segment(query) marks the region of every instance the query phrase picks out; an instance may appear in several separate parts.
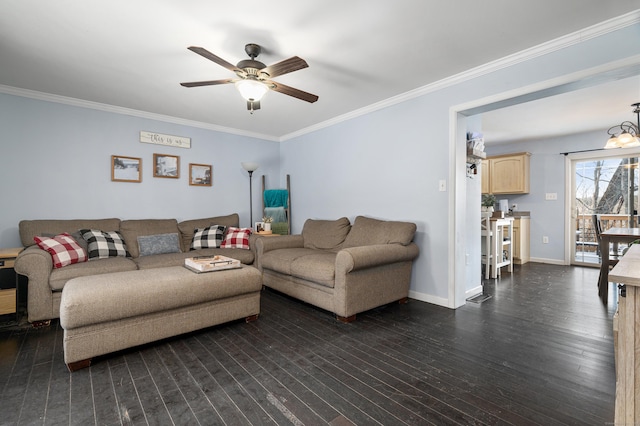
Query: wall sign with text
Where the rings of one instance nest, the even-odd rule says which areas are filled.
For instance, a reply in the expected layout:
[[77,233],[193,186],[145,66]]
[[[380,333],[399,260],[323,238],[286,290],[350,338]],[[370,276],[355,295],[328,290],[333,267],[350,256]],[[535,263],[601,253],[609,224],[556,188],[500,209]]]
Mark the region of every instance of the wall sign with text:
[[191,139],[186,137],[175,136],[156,133],[144,131],[140,131],[140,142],[168,146],[183,148],[191,148]]

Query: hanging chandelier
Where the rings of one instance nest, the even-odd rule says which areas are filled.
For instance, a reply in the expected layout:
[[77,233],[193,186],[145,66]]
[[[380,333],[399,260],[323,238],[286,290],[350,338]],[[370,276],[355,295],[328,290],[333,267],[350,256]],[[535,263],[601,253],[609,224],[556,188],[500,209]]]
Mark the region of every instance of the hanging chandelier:
[[610,137],[605,145],[604,149],[621,148],[630,148],[640,146],[640,103],[635,103],[630,106],[634,107],[633,113],[635,113],[637,117],[637,125],[629,121],[625,121],[618,125],[612,127],[607,131]]

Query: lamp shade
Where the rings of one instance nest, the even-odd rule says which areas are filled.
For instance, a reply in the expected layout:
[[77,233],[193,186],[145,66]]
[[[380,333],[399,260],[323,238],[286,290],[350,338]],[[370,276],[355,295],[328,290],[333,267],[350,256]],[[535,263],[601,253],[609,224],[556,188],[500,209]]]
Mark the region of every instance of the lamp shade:
[[623,147],[627,147],[628,145],[629,144],[634,143],[635,139],[637,139],[633,135],[628,132],[625,132],[618,136],[618,141],[619,145]]
[[249,172],[252,172],[258,169],[259,168],[259,164],[255,162],[242,162],[241,164],[244,169]]
[[629,148],[636,147],[640,146],[640,138],[632,136],[630,140],[623,145],[623,148]]
[[253,102],[260,101],[265,94],[269,89],[266,85],[254,79],[246,79],[238,81],[234,84],[238,90],[243,98],[248,101]]
[[620,146],[618,140],[619,139],[615,136],[611,136],[613,137],[609,138],[604,148],[604,149],[608,149],[619,148]]

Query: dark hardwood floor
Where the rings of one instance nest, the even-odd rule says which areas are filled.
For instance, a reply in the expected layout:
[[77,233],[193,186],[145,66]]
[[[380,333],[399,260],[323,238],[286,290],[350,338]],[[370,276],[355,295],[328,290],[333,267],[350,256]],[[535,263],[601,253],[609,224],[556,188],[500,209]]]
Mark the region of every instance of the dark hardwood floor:
[[356,323],[340,324],[330,314],[271,291],[263,291],[261,317],[254,323],[235,322],[96,359],[92,367],[70,374],[63,362],[62,330],[57,322],[46,328],[14,327],[0,329],[0,424],[89,425],[149,424],[154,425],[222,424],[369,425],[427,424],[600,425],[613,423],[615,382],[612,329],[612,318],[617,298],[612,287],[608,307],[601,304],[597,295],[598,269],[530,263],[485,284],[485,292],[493,296],[482,304],[468,303],[456,311],[413,300],[404,305],[395,304],[358,315]]

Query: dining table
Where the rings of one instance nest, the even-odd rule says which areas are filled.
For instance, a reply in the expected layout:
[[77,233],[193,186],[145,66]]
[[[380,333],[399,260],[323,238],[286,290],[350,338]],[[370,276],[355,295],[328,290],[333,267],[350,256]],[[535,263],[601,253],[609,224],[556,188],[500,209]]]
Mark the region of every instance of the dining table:
[[640,228],[614,227],[602,232],[600,241],[601,267],[598,285],[598,293],[601,300],[604,304],[608,304],[608,294],[609,272],[611,265],[610,252],[612,244],[614,248],[614,252],[617,252],[618,243],[629,243],[640,239]]

